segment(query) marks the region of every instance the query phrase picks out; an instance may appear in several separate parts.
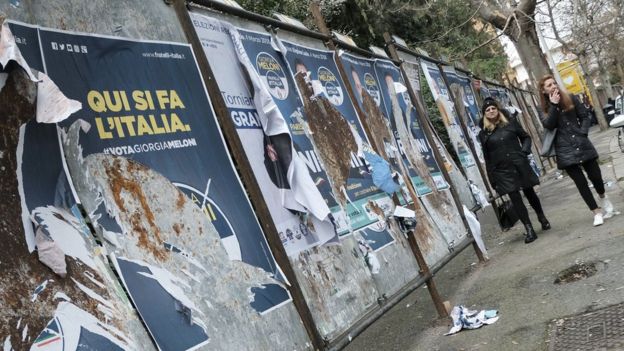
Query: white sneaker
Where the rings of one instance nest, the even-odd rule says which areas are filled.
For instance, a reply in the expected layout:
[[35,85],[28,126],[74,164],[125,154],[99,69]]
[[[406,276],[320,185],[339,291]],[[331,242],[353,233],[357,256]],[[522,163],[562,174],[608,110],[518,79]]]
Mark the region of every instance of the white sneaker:
[[605,196],[602,200],[602,207],[605,213],[603,217],[605,219],[611,218],[614,214],[614,208],[613,204],[609,201],[608,197],[605,194]]
[[604,224],[603,214],[601,213],[597,213],[599,214],[595,214],[594,217],[593,226],[599,226],[603,224]]

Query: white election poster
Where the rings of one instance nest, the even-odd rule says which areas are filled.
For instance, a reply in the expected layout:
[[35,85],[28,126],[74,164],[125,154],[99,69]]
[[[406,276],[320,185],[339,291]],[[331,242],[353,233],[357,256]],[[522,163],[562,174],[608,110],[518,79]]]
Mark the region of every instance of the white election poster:
[[[251,86],[244,70],[242,70],[226,24],[216,19],[191,12],[193,23],[216,79],[253,171],[287,254],[293,256],[304,250],[324,243],[336,237],[336,233],[333,225],[328,218],[318,218],[301,203],[297,203],[297,197],[291,188],[292,183],[311,175],[288,171],[291,163],[296,161],[297,153],[292,151],[290,134],[286,133],[272,133],[270,126],[263,126],[256,109]],[[324,202],[317,207],[326,206]]]

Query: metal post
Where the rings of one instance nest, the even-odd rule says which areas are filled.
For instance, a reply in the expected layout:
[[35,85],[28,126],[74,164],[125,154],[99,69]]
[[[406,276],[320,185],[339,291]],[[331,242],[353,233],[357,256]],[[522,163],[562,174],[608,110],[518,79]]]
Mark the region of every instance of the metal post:
[[[445,180],[449,185],[453,184],[447,169],[446,170],[445,162],[438,148],[432,127],[428,122],[428,117],[427,113],[418,102],[420,100],[410,82],[404,69],[401,64],[399,67],[403,76],[405,77],[405,83],[410,97],[414,102],[414,106],[417,110],[417,117],[427,139],[432,148],[435,159],[440,168]],[[464,225],[472,237],[472,232],[463,211],[463,207],[458,194],[454,186],[450,186],[450,191],[456,207]],[[384,38],[391,57],[396,60],[400,60],[397,50],[389,33],[385,32]],[[472,242],[473,248],[480,262],[485,262],[486,260],[482,252],[477,245],[473,237]]]
[[278,235],[276,228],[245,153],[243,147],[230,116],[197,34],[194,28],[184,0],[173,0],[173,6],[176,12],[178,19],[187,39],[196,55],[199,68],[206,85],[216,116],[240,175],[249,193],[249,197],[262,227],[270,248],[274,255],[276,260],[291,285],[286,285],[292,297],[296,308],[315,349],[321,350],[325,348],[325,343],[316,326],[294,271]]
[[[439,316],[442,318],[448,317],[448,313],[445,308],[441,297],[437,290],[436,286],[427,264],[414,236],[413,231],[408,231],[407,236],[410,247],[419,267],[420,273],[426,277],[426,284]],[[345,87],[358,115],[362,117],[366,116],[358,104],[351,85],[341,60],[335,60],[340,74],[342,77]],[[317,24],[322,33],[329,35],[329,31],[320,10],[320,7],[317,1],[310,2],[310,8]],[[409,175],[401,172],[404,179],[412,200],[415,206],[418,201],[420,201],[412,184]],[[374,131],[371,130],[365,118],[359,118],[367,135],[372,136]],[[327,44],[330,49],[337,50],[331,38]],[[393,199],[398,206],[398,200],[395,195]],[[375,151],[380,153],[380,149]]]

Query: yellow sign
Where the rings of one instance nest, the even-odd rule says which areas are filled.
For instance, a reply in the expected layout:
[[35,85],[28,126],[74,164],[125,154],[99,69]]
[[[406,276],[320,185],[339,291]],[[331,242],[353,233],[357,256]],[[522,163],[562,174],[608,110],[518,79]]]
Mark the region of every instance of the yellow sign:
[[565,61],[558,64],[557,67],[564,85],[564,87],[569,93],[577,95],[585,93],[589,98],[592,105],[591,97],[585,81],[582,74],[582,71],[579,65],[578,61]]

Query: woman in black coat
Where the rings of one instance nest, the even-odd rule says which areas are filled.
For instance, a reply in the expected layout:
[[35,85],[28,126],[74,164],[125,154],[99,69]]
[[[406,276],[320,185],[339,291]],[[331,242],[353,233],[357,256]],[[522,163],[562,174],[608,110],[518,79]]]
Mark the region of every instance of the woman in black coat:
[[484,116],[482,120],[482,129],[479,134],[479,139],[483,150],[489,182],[500,196],[508,193],[515,211],[526,229],[525,244],[534,241],[537,237],[519,191],[523,191],[531,206],[535,210],[543,230],[551,229],[550,224],[545,216],[539,199],[533,188],[540,181],[530,165],[527,157],[531,152],[531,138],[516,120],[506,115],[506,111],[500,110],[498,103],[493,98],[486,98],[482,107],[482,112]]
[[[575,96],[560,90],[553,76],[547,75],[540,80],[539,85],[542,92],[541,97],[542,108],[546,116],[542,121],[544,128],[551,130],[557,129],[554,144],[558,168],[566,171],[573,180],[583,199],[594,215],[594,227],[603,224],[605,218],[611,217],[613,213],[613,206],[606,196],[604,183],[598,163],[598,153],[588,137],[589,128],[591,124],[591,119],[585,107]],[[603,202],[604,213],[595,201],[582,170],[583,168]]]

